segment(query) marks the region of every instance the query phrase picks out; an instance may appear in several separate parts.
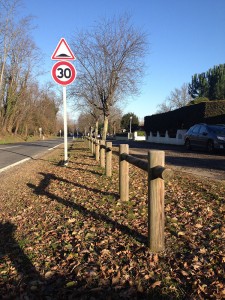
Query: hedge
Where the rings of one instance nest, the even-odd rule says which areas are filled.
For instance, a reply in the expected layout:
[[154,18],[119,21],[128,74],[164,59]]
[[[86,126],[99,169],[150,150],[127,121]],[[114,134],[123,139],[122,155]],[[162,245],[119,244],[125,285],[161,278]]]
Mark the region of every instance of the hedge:
[[164,113],[157,114],[144,117],[144,128],[148,136],[150,131],[153,132],[163,132],[167,131],[172,134],[178,130],[176,129],[189,129],[193,125],[197,123],[220,124],[225,124],[225,100],[218,101],[214,101],[204,102],[198,104],[187,106],[171,111]]
[[123,132],[125,133],[116,133],[116,136],[121,137],[127,137],[128,136],[128,132]]

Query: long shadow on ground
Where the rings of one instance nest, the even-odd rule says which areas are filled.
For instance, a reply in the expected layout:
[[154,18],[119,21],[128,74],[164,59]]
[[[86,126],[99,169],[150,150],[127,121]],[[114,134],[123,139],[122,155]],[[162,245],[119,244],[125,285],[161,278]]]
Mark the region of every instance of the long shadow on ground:
[[[45,174],[43,173],[39,173],[44,176],[39,185],[39,187],[29,183],[27,185],[34,190],[34,193],[38,195],[43,195],[47,196],[50,200],[57,201],[62,204],[66,206],[76,210],[88,217],[92,217],[98,220],[103,221],[119,230],[124,234],[128,234],[140,242],[147,244],[147,238],[141,234],[125,225],[123,225],[105,215],[89,210],[83,206],[62,198],[46,190],[52,180],[55,180],[71,184],[68,180],[58,177],[53,174],[49,173]],[[74,185],[87,190],[104,195],[111,195],[118,198],[118,195],[114,193],[111,193],[92,188],[76,183],[72,183]]]

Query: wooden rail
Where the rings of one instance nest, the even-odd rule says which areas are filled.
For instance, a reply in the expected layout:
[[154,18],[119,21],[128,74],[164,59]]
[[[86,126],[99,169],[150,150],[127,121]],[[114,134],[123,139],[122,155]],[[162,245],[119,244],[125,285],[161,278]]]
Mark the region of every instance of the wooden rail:
[[[148,174],[148,246],[152,252],[159,252],[165,249],[164,224],[165,222],[164,209],[165,180],[170,180],[173,176],[172,170],[165,168],[165,151],[157,151],[153,150],[148,152],[148,160],[146,161],[137,158],[129,154],[129,145],[125,144],[121,144],[119,148],[119,189],[120,199],[123,201],[129,201],[129,163],[147,172]],[[100,156],[100,165],[106,169],[106,176],[112,176],[112,143],[110,142],[100,141],[100,147],[99,145],[99,141],[88,137],[88,145],[98,162]]]

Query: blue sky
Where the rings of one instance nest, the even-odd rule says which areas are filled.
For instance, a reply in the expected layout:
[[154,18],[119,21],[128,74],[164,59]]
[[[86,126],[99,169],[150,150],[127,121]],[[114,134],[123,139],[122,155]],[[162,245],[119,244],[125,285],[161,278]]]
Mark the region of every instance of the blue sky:
[[[69,44],[72,34],[78,30],[90,27],[102,17],[108,17],[128,12],[131,16],[133,24],[148,33],[149,53],[146,58],[147,70],[141,89],[141,95],[129,100],[127,106],[123,108],[124,113],[133,112],[142,120],[144,116],[154,114],[157,109],[157,105],[163,102],[173,89],[179,88],[185,83],[190,83],[192,74],[204,72],[215,65],[225,63],[225,0],[94,0],[84,0],[80,1],[72,0],[63,1],[59,0],[23,0],[24,6],[21,11],[21,15],[35,15],[33,22],[37,27],[32,33],[37,46],[41,49],[43,56],[43,67],[47,74],[39,80],[46,81],[51,81],[51,69],[54,62],[50,59],[61,37],[65,37]],[[80,80],[78,74],[76,80]]]

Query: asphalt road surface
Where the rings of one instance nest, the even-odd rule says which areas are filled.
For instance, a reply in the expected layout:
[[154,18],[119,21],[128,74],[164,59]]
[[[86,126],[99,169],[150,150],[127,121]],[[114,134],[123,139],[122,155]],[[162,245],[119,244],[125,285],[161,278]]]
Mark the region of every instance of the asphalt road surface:
[[48,140],[44,140],[33,142],[26,142],[11,144],[0,145],[0,173],[14,165],[18,164],[30,159],[33,159],[38,156],[52,149],[53,149],[63,143],[63,138],[59,138],[57,139]]
[[[146,142],[124,141],[117,141],[113,140],[113,146],[119,147],[119,144],[129,144],[130,154],[131,154],[141,159],[147,159],[147,154],[149,150],[161,150],[165,151],[165,160],[166,166],[170,167],[182,172],[190,173],[206,177],[225,181],[225,152],[218,152],[214,154],[208,154],[207,152],[198,150],[192,151],[187,151],[184,146],[158,144]],[[62,137],[57,139],[47,140],[26,143],[28,142],[3,145],[0,145],[0,173],[14,165],[36,157],[58,146],[64,142]]]
[[130,154],[131,154],[141,159],[147,159],[147,154],[149,150],[161,150],[165,151],[165,162],[167,167],[174,168],[179,171],[193,174],[215,179],[225,181],[225,152],[216,152],[212,154],[208,154],[206,151],[200,150],[192,150],[190,151],[186,150],[184,146],[171,145],[151,143],[143,141],[144,142],[124,141],[113,141],[113,146],[118,147],[121,143],[125,144],[129,144]]

